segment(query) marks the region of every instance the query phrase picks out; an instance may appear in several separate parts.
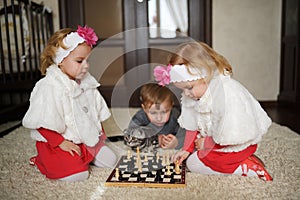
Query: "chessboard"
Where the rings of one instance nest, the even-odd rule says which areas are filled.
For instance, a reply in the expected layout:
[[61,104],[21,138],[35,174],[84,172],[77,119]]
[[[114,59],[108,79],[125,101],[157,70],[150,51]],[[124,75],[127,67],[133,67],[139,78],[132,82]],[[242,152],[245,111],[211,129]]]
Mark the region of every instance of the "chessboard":
[[185,175],[186,173],[186,165],[185,161],[180,165],[169,162],[169,157],[165,155],[155,155],[139,154],[132,156],[122,156],[116,166],[113,170],[110,175],[107,179],[105,183],[106,186],[124,186],[131,187],[129,186],[144,187],[166,187],[170,188],[185,187],[186,185],[185,181],[186,179]]

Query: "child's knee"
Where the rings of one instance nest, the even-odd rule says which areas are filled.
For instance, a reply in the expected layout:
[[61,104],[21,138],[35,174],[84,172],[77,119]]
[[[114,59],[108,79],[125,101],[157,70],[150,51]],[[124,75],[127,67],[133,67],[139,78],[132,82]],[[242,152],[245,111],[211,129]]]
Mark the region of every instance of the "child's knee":
[[115,165],[117,161],[117,156],[111,149],[106,146],[103,146],[98,153],[95,158],[94,162],[95,166],[100,167],[104,167],[113,168]]

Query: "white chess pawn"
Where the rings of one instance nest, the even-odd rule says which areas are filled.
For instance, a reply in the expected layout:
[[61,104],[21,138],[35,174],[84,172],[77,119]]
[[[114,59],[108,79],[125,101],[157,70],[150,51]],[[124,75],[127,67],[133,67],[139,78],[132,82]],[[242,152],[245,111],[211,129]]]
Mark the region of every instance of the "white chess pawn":
[[140,154],[140,149],[141,148],[137,147],[137,155],[136,153],[137,160],[140,160],[141,159]]
[[169,153],[168,152],[165,158],[165,161],[166,165],[170,165],[169,157]]
[[120,177],[119,172],[119,168],[116,168],[115,176],[118,181],[119,179],[119,175]]
[[165,166],[166,164],[166,158],[164,154],[162,157],[162,165]]
[[170,166],[171,165],[167,165],[167,168],[166,175],[171,175]]
[[142,165],[141,161],[138,161],[138,172],[140,172],[141,174],[142,170]]
[[129,160],[131,157],[131,151],[129,149],[127,152],[127,159]]

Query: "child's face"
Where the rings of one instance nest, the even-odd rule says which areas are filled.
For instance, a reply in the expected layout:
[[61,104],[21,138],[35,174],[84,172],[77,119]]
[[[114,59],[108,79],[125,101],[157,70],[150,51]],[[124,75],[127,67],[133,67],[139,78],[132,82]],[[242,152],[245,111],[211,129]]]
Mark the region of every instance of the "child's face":
[[84,43],[79,45],[66,57],[64,59],[59,65],[62,71],[69,76],[69,78],[74,80],[75,78],[79,76],[82,77],[87,73],[87,69],[84,73],[82,69],[86,67],[82,65],[87,65],[86,60],[92,49],[90,49],[92,48]]
[[207,89],[207,85],[204,79],[199,79],[199,80],[183,82],[178,82],[174,83],[175,86],[183,91],[184,94],[190,98],[195,100],[199,100],[204,94]]
[[147,115],[147,116],[151,123],[159,127],[163,126],[169,119],[172,107],[169,102],[170,101],[165,101],[160,104],[153,104],[149,107],[151,108],[145,108],[145,107],[143,104],[142,106]]

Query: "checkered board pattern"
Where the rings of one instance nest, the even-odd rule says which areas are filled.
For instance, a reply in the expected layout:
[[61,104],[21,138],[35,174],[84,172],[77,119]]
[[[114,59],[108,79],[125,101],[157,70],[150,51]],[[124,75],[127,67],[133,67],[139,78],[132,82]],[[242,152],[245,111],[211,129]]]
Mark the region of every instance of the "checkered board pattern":
[[[125,186],[148,187],[168,187],[172,188],[177,187],[186,187],[185,179],[186,165],[184,161],[180,166],[180,173],[178,174],[175,173],[175,167],[174,163],[170,163],[169,167],[170,169],[171,175],[166,175],[167,169],[166,165],[161,158],[157,159],[156,156],[147,156],[148,160],[144,161],[142,155],[141,159],[142,166],[139,171],[136,160],[136,157],[132,157],[128,160],[127,156],[122,156],[119,161],[114,170],[112,171],[105,184],[107,186]],[[116,177],[116,168],[119,171]]]

